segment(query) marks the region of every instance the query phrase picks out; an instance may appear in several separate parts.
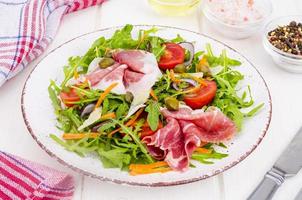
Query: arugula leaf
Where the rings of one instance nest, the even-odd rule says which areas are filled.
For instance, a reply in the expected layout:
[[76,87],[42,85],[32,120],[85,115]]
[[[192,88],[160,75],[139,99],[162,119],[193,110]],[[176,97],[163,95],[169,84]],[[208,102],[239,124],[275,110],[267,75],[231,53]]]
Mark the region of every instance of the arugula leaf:
[[207,54],[205,55],[210,66],[210,67],[223,66],[225,65],[230,66],[240,66],[242,63],[240,61],[226,57],[222,54],[218,57],[217,57],[214,55],[210,44],[206,44],[206,46]]
[[188,67],[187,72],[189,73],[193,73],[197,72],[196,67],[198,64],[200,60],[200,56],[204,54],[204,51],[199,51],[194,54],[191,66]]
[[102,133],[110,129],[110,130],[116,127],[116,123],[114,122],[108,122],[107,124],[107,122],[103,124],[98,130],[98,132]]
[[[104,37],[101,37],[94,41],[94,42],[90,48],[85,55],[81,58],[80,65],[83,67],[88,68],[89,65],[94,58],[99,57],[100,53],[98,48],[104,44],[106,40]],[[102,55],[104,52],[101,54]],[[96,51],[97,50],[99,51]]]
[[125,49],[132,49],[136,48],[138,44],[138,40],[133,39],[131,33],[133,29],[133,26],[128,24],[121,29],[116,31],[112,37],[108,40],[106,42],[109,48],[114,49],[122,48]]
[[[232,69],[231,64],[242,64],[238,61],[236,61],[227,57],[226,50],[223,50],[219,58],[214,56],[212,51],[210,45],[207,45],[207,55],[206,53],[207,58],[212,58],[216,61],[211,63],[211,67],[218,65],[222,65],[222,70],[213,77],[217,84],[217,90],[216,95],[213,102],[212,101],[212,106],[216,106],[225,114],[234,121],[239,131],[242,127],[243,121],[245,117],[253,116],[262,106],[258,106],[250,111],[250,112],[246,114],[241,111],[242,108],[247,108],[253,105],[254,101],[251,95],[250,89],[248,86],[248,90],[243,92],[242,96],[239,96],[237,87],[239,82],[245,78],[239,71]],[[245,100],[248,93],[249,95],[249,100]]]
[[146,157],[150,163],[154,162],[152,158],[149,154],[148,151],[138,136],[138,134],[134,132],[128,127],[127,127],[123,124],[116,120],[112,120],[115,122],[122,128],[123,132],[130,136],[131,136],[131,137],[138,146],[143,154],[145,154]]
[[118,119],[127,114],[129,109],[129,106],[125,103],[123,103],[119,105],[116,111],[116,115],[117,119]]
[[107,168],[123,168],[123,166],[128,165],[129,165],[131,160],[131,156],[125,153],[129,150],[128,149],[122,148],[114,149],[106,151],[103,149],[101,148],[97,151],[99,155],[104,167]]
[[51,83],[48,88],[49,97],[52,102],[53,108],[54,106],[55,112],[56,114],[60,114],[58,112],[61,110],[60,101],[57,96],[58,95],[56,90],[53,88],[53,84],[55,83]]
[[81,61],[81,58],[78,56],[74,57],[70,57],[68,60],[68,65],[63,68],[65,77],[61,84],[61,86],[64,90],[66,88],[64,88],[68,80],[72,78],[74,74],[74,71],[78,68]]
[[148,105],[145,109],[145,110],[148,114],[147,117],[147,121],[152,131],[158,130],[157,129],[159,121],[160,112],[160,108],[159,104],[155,101],[151,100],[152,101],[149,101]]
[[185,42],[185,40],[186,39],[182,38],[178,33],[176,38],[169,40],[174,43],[178,43]]
[[163,54],[165,50],[165,46],[163,45],[164,41],[162,38],[158,37],[150,37],[149,42],[150,40],[150,52],[154,54],[158,62],[160,58]]
[[219,153],[213,150],[212,151],[210,154],[197,153],[193,153],[191,158],[194,160],[196,160],[204,164],[213,164],[214,162],[210,160],[215,159],[222,159],[228,156],[228,154]]
[[264,103],[261,104],[257,106],[251,110],[246,114],[244,115],[247,117],[251,117],[255,115],[264,105]]

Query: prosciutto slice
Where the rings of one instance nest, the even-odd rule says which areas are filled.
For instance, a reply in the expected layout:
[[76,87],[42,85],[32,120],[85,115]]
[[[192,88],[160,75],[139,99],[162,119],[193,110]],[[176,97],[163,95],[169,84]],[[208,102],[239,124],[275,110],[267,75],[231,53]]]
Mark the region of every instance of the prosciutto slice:
[[132,115],[136,110],[143,106],[143,105],[147,100],[149,96],[152,87],[155,83],[162,75],[157,63],[155,56],[151,53],[145,51],[139,50],[124,50],[120,51],[116,51],[113,55],[113,57],[117,62],[128,65],[128,67],[125,72],[124,77],[124,83],[127,91],[131,92],[133,94],[134,98],[128,114],[128,116]]
[[[186,169],[188,165],[188,162],[189,156],[188,156],[184,147],[184,135],[179,124],[177,120],[173,118],[168,118],[167,121],[167,125],[161,129],[157,131],[154,135],[144,137],[142,142],[144,142],[154,150],[150,152],[154,157],[154,152],[158,152],[162,151],[165,156],[165,160],[169,165],[172,168],[179,171],[182,171]],[[158,155],[156,154],[155,154],[156,157]]]
[[[118,50],[113,53],[113,58],[116,63],[109,67],[104,69],[99,69],[98,64],[102,58],[95,58],[91,63],[88,68],[88,74],[79,78],[78,82],[88,81],[93,88],[103,90],[113,83],[119,83],[111,92],[119,94],[124,94],[128,91],[132,93],[134,97],[130,108],[128,113],[128,117],[129,116],[136,112],[140,107],[144,106],[144,104],[147,100],[149,96],[150,91],[152,87],[155,83],[162,75],[162,74],[158,67],[156,59],[154,55],[148,52],[140,50]],[[75,85],[77,80],[73,80],[69,82]]]
[[197,147],[200,146],[201,142],[214,142],[212,143],[221,142],[230,139],[236,131],[235,124],[220,111],[217,109],[213,109],[204,113],[202,110],[192,110],[188,108],[181,108],[177,111],[169,111],[163,108],[162,113],[166,119],[167,125],[161,129],[159,129],[154,135],[143,137],[143,142],[146,143],[150,153],[152,155],[157,159],[164,159],[172,169],[179,171],[185,171],[189,165],[189,160],[192,154]]
[[233,121],[224,115],[220,110],[216,109],[211,109],[210,111],[204,112],[201,110],[196,110],[192,111],[191,109],[187,108],[182,108],[178,111],[170,111],[166,109],[162,110],[162,114],[166,117],[170,117],[174,118],[178,120],[185,120],[192,123],[187,125],[186,129],[194,129],[201,140],[205,142],[210,142],[214,143],[221,142],[231,139],[236,131],[236,127]]

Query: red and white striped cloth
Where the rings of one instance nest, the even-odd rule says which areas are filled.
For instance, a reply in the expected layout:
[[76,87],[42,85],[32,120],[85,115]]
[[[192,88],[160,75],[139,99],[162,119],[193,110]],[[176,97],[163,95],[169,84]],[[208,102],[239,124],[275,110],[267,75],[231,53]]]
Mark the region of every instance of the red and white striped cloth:
[[66,174],[47,167],[42,165],[31,162],[9,154],[0,151],[0,199],[3,200],[67,200],[72,199],[73,194],[74,190],[74,180],[72,176]]
[[[1,26],[0,31],[0,86],[19,72],[30,62],[41,54],[53,39],[59,26],[61,19],[65,14],[104,2],[104,0],[0,0],[0,22]],[[0,151],[0,199],[5,200],[24,200],[22,199],[31,200],[64,200],[71,199],[74,191],[74,181],[72,177],[64,173],[55,170],[17,157]]]
[[0,86],[4,84],[7,80],[11,78],[27,66],[27,64],[39,56],[53,39],[59,26],[61,20],[64,15],[78,10],[104,2],[106,0],[0,0],[0,22],[1,26],[0,31]]

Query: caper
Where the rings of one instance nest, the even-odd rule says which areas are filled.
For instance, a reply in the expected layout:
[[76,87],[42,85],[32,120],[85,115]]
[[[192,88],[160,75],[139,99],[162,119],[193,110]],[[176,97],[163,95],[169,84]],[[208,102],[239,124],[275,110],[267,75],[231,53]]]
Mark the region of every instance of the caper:
[[185,52],[185,59],[184,60],[185,62],[190,60],[191,56],[191,55],[190,51],[186,49]]
[[175,111],[179,109],[179,102],[176,98],[172,97],[166,97],[164,100],[166,108],[169,110]]
[[125,95],[125,101],[129,103],[130,103],[133,101],[133,97],[134,98],[132,93],[128,91],[127,91]]
[[204,77],[208,77],[212,76],[211,73],[210,69],[208,65],[200,64],[197,66],[197,72],[203,72]]
[[176,65],[174,69],[173,68],[174,72],[179,73],[185,73],[186,72],[186,68],[184,64],[180,64]]
[[109,67],[115,63],[115,61],[111,58],[103,58],[99,63],[99,67],[102,69],[104,69],[108,67]]

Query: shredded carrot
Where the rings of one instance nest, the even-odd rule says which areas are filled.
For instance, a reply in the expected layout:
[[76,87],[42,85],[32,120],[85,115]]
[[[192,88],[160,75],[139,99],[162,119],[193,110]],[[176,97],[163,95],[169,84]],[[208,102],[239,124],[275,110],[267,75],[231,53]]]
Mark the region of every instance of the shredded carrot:
[[163,161],[158,161],[160,162],[156,162],[149,164],[131,164],[129,167],[130,170],[134,169],[138,169],[136,168],[140,169],[144,168],[146,169],[160,167],[168,166],[167,162]]
[[100,134],[98,133],[93,132],[89,133],[64,133],[62,137],[64,137],[62,138],[66,140],[81,139],[86,137],[91,138],[97,138]]
[[121,128],[118,128],[114,130],[108,134],[108,136],[109,138],[113,136],[113,135],[121,130]]
[[134,116],[134,117],[129,120],[125,125],[126,126],[131,126],[133,123],[134,125],[134,123],[138,118],[144,110],[144,108],[142,108],[138,110]]
[[112,83],[109,87],[104,90],[104,91],[100,96],[95,106],[95,109],[99,107],[105,98],[110,92],[112,89],[118,85],[118,83]]
[[133,176],[138,175],[148,174],[155,173],[163,173],[173,170],[170,168],[158,168],[149,170],[141,171],[130,171],[129,174]]
[[199,148],[201,147],[197,148],[196,149],[195,151],[199,153],[208,154],[209,154],[213,151],[212,150],[204,148]]
[[115,113],[111,112],[113,113],[108,113],[102,116],[101,115],[101,120],[103,120],[112,119],[116,117]]
[[157,162],[149,164],[131,164],[129,167],[131,176],[132,175],[138,175],[154,173],[158,173],[158,172],[162,173],[167,172],[172,170],[167,163],[163,161],[158,161],[160,162]]
[[170,71],[170,77],[173,82],[178,83],[181,81],[180,79],[176,78],[174,72],[172,68]]
[[196,77],[192,76],[192,79],[199,83],[199,84],[203,86],[207,86],[207,84],[203,79]]
[[155,93],[153,89],[151,89],[150,94],[155,101],[158,101],[158,98]]
[[191,89],[186,90],[181,93],[185,94],[190,93],[194,93],[198,91],[199,89],[200,91],[200,85],[197,86]]
[[[144,110],[144,108],[140,108],[142,109],[139,109],[136,113],[125,125],[125,126],[129,126],[133,125]],[[113,135],[121,130],[121,128],[119,128],[113,131],[108,134],[108,137],[112,137]]]

